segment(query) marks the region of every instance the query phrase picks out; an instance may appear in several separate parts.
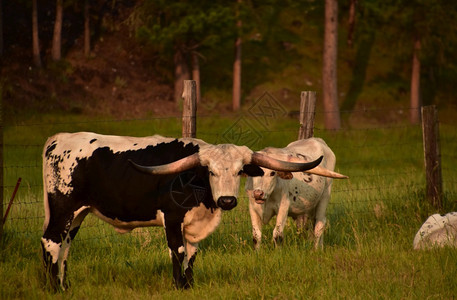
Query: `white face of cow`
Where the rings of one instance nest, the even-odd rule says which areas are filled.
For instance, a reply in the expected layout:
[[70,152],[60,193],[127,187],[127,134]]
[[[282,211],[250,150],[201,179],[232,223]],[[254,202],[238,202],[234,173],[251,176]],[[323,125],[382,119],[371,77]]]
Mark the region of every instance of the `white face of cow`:
[[[264,174],[264,175],[256,177],[252,177],[252,191],[255,202],[259,204],[263,204],[271,195],[275,189],[278,182],[278,178],[284,179],[288,180],[293,178],[292,172],[286,172],[273,170],[262,167],[261,168]],[[265,151],[260,151],[260,152],[278,159],[285,161],[289,161],[293,158],[287,153],[282,153],[280,149],[270,148]]]
[[285,172],[281,172],[264,168],[263,169],[265,175],[256,177],[252,177],[252,191],[255,202],[259,204],[263,204],[270,196],[273,192],[276,186],[277,182],[278,175]]
[[239,192],[240,180],[243,170],[244,165],[250,162],[252,154],[252,151],[248,148],[244,146],[237,146],[229,144],[223,144],[221,145],[212,145],[204,146],[200,149],[199,154],[201,165],[207,167],[209,172],[209,180],[212,191],[212,195],[218,206],[226,210],[234,208],[237,204],[237,197]]

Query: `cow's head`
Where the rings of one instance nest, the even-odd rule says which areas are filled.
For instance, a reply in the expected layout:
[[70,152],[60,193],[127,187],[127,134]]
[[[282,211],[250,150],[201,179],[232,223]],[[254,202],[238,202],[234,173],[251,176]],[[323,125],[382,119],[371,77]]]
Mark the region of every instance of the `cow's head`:
[[270,197],[276,187],[277,183],[277,178],[281,178],[287,180],[292,179],[293,177],[292,173],[266,169],[262,168],[264,172],[264,175],[256,177],[250,178],[252,187],[252,196],[257,204],[264,204],[266,200]]
[[171,163],[157,166],[141,166],[131,162],[139,171],[155,175],[174,174],[185,171],[198,166],[208,167],[209,179],[213,198],[217,206],[225,210],[229,210],[233,208],[237,205],[237,197],[239,189],[241,175],[245,174],[249,176],[260,176],[264,174],[262,167],[272,170],[286,172],[303,171],[315,168],[321,161],[323,157],[311,162],[295,162],[281,161],[268,156],[263,153],[254,152],[247,147],[228,144],[223,144],[219,145],[207,145],[201,146],[199,152]]

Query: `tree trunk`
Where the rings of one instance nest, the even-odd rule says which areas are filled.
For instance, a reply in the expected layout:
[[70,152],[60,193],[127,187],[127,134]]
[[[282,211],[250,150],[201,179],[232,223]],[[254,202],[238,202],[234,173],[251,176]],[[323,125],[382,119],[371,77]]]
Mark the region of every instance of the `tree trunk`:
[[419,124],[420,118],[420,108],[421,104],[420,97],[420,73],[421,63],[419,57],[420,52],[421,48],[421,44],[420,37],[417,35],[414,40],[414,44],[412,66],[411,84],[410,99],[410,120],[411,124]]
[[2,0],[0,0],[0,57],[3,56],[3,7]]
[[235,42],[235,58],[233,66],[233,84],[232,103],[232,107],[233,111],[237,111],[240,109],[241,103],[241,49],[242,41],[240,37],[238,37]]
[[85,0],[84,9],[84,55],[89,58],[90,52],[90,47],[91,49],[90,42],[90,5],[89,0]]
[[199,103],[200,101],[201,96],[200,79],[200,73],[199,58],[197,53],[193,51],[192,56],[192,78],[196,83],[196,102]]
[[[238,36],[235,42],[235,57],[233,67],[233,80],[232,103],[232,110],[237,112],[240,108],[241,104],[241,62],[242,40],[240,36]],[[238,35],[242,34],[241,33],[242,21],[238,19],[237,23]],[[237,0],[239,6],[243,0]]]
[[33,0],[32,3],[32,44],[33,58],[34,64],[37,68],[42,66],[40,54],[39,32],[38,27],[38,15],[37,0]]
[[53,36],[52,45],[52,53],[51,53],[53,62],[54,61],[59,61],[61,58],[61,34],[62,30],[63,14],[63,0],[57,0],[56,3],[56,16],[55,20]]
[[354,34],[356,15],[356,10],[357,0],[350,0],[349,16],[348,23],[348,31],[347,42],[348,46],[352,47],[353,43]]
[[179,103],[182,98],[184,80],[188,80],[190,78],[189,74],[189,70],[187,64],[184,53],[177,47],[176,46],[174,57],[175,78],[174,87],[174,99],[175,103]]
[[325,129],[336,130],[340,129],[340,118],[338,102],[337,77],[337,72],[338,20],[338,5],[337,0],[325,0],[325,25],[324,40],[323,63],[323,74],[322,87],[323,101],[325,113]]

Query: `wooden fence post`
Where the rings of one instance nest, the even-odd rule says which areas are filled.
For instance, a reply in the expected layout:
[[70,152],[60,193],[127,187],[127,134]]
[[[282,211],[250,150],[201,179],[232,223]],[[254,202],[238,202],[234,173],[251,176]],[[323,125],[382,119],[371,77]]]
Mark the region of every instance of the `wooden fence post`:
[[316,96],[316,92],[312,91],[301,91],[300,114],[300,127],[298,139],[304,139],[312,137],[314,133],[314,120],[315,116]]
[[422,120],[423,140],[424,154],[426,177],[426,195],[428,200],[435,208],[442,208],[442,183],[441,160],[441,155],[439,137],[439,130],[437,112],[436,106],[433,105],[422,107]]
[[184,80],[184,87],[182,96],[183,100],[183,104],[182,127],[182,136],[187,137],[196,138],[196,115],[197,107],[196,105],[197,101],[196,80]]
[[[301,94],[300,111],[300,115],[299,119],[300,125],[298,140],[313,137],[314,133],[314,121],[315,117],[316,97],[316,92],[312,91],[302,91]],[[304,215],[297,217],[296,222],[297,229],[299,232],[303,232],[306,221]]]

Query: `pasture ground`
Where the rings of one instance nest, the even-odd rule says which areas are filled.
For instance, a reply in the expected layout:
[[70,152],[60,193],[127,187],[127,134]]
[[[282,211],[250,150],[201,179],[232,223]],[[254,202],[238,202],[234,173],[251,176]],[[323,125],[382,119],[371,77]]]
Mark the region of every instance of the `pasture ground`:
[[[332,132],[316,128],[315,135],[324,138],[337,156],[337,171],[350,176],[349,180],[334,181],[331,205],[328,209],[328,223],[325,234],[323,251],[313,251],[312,242],[297,235],[292,220],[286,228],[284,246],[274,249],[271,240],[272,224],[264,228],[264,244],[259,252],[252,251],[252,247],[247,200],[242,189],[238,207],[224,214],[222,223],[214,234],[201,243],[195,266],[195,285],[193,289],[182,291],[174,290],[172,283],[171,265],[162,228],[136,230],[129,234],[119,235],[111,228],[91,216],[87,217],[70,251],[68,276],[71,282],[71,289],[64,293],[50,293],[43,283],[40,242],[43,215],[41,181],[41,149],[47,136],[60,131],[95,131],[100,133],[139,136],[154,133],[170,136],[180,136],[180,118],[170,118],[118,121],[83,120],[79,117],[50,115],[34,122],[5,127],[5,198],[9,198],[17,178],[22,177],[22,184],[5,226],[0,249],[0,299],[96,299],[119,298],[142,299],[240,299],[296,299],[305,298],[332,299],[338,298],[365,299],[449,299],[457,295],[457,252],[453,249],[438,249],[427,251],[413,251],[412,242],[418,229],[429,215],[438,212],[443,213],[456,210],[457,153],[456,130],[452,124],[442,124],[441,133],[444,187],[444,208],[438,210],[428,205],[424,198],[425,180],[420,126],[401,124],[372,128],[355,128]],[[297,121],[287,117],[271,121],[268,128],[252,125],[262,138],[253,148],[260,149],[266,146],[282,147],[296,138],[298,131]],[[200,117],[198,121],[198,136],[208,142],[219,143],[237,119],[218,117]],[[248,120],[253,125],[257,120]]]

